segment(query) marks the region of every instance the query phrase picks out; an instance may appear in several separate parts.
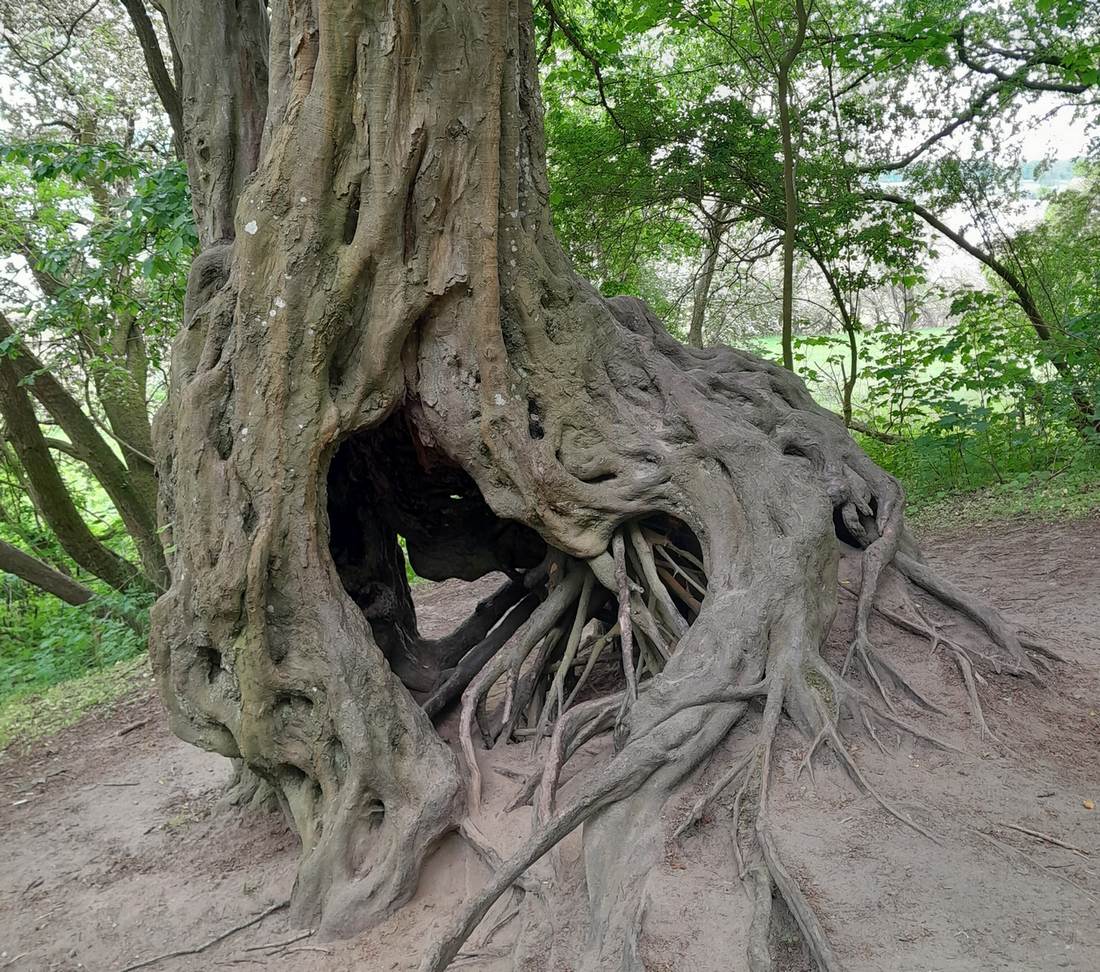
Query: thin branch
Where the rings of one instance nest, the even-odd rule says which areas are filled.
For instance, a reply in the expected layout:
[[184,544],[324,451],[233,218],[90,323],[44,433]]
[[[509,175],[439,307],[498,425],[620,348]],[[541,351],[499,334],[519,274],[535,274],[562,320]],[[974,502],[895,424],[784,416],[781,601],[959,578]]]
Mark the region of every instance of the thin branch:
[[129,15],[136,35],[143,52],[151,80],[167,115],[173,132],[173,145],[178,159],[183,157],[183,137],[184,129],[182,103],[179,93],[169,74],[155,29],[142,0],[120,0]]
[[553,0],[542,0],[552,23],[558,26],[568,41],[570,45],[591,67],[593,71],[601,104],[607,112],[613,123],[622,133],[626,134],[627,130],[607,100],[605,82],[599,61],[589,50],[572,26],[568,24],[558,10]]
[[221,933],[198,946],[171,951],[130,965],[118,971],[121,972],[134,972],[170,958],[199,954],[224,940],[237,932],[256,924],[276,911],[286,908],[289,904],[289,899],[271,906],[255,916]]

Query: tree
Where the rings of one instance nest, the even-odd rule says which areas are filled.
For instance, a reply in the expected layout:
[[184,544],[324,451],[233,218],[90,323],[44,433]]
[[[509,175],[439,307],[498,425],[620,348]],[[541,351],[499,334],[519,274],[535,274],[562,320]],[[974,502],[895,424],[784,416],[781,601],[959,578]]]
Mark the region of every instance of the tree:
[[[76,564],[118,590],[136,587],[159,591],[167,585],[166,567],[156,521],[156,482],[152,461],[151,404],[161,392],[155,375],[181,309],[186,268],[194,238],[184,170],[159,150],[168,141],[152,89],[143,79],[143,60],[129,42],[122,12],[108,6],[63,3],[0,5],[4,28],[0,52],[0,71],[18,83],[28,110],[4,118],[0,174],[0,254],[4,267],[0,305],[0,417],[13,450],[5,459],[19,463],[37,509]],[[132,542],[137,564],[96,537],[76,503],[61,467],[62,457],[79,461],[112,501]]]
[[[531,9],[526,3],[281,3],[240,0],[231,17],[217,0],[164,0],[169,30],[181,63],[185,142],[201,249],[191,269],[184,323],[174,346],[169,400],[154,429],[172,583],[154,609],[153,663],[179,735],[238,760],[274,790],[303,842],[293,917],[334,935],[373,925],[411,897],[422,862],[443,835],[460,827],[480,797],[474,725],[506,740],[519,727],[552,734],[546,770],[530,787],[537,826],[424,959],[423,970],[443,969],[491,904],[562,837],[583,823],[592,930],[585,967],[633,967],[643,879],[664,851],[660,808],[759,699],[764,705],[758,743],[740,771],[746,818],[737,840],[760,886],[756,967],[765,968],[772,887],[788,906],[820,968],[836,967],[819,919],[775,849],[766,800],[778,724],[786,716],[812,745],[827,743],[855,776],[860,771],[835,719],[840,707],[897,726],[884,697],[905,683],[867,636],[878,581],[886,565],[986,629],[1015,673],[1036,671],[1012,625],[925,565],[905,526],[903,493],[789,371],[728,348],[693,350],[677,343],[638,299],[605,299],[573,272],[551,230]],[[428,642],[417,634],[400,537],[416,572],[431,579],[506,571],[508,583],[448,640]],[[836,609],[838,539],[862,551],[863,579],[849,661],[869,677],[867,692],[824,661],[819,651]],[[617,751],[558,806],[556,778],[571,749],[598,731],[613,731]],[[580,701],[573,661],[603,652],[622,661],[620,689]],[[429,720],[461,696],[461,761]],[[489,692],[506,684],[503,712]],[[501,616],[516,633],[501,644]]]
[[[792,114],[791,74],[805,42],[809,17],[809,6],[801,0],[794,0],[794,34],[776,59],[771,56],[770,46],[765,42],[762,46],[772,60],[776,78],[776,95],[783,152],[784,219],[782,343],[784,366],[793,371],[793,276],[795,245],[798,228],[798,204],[796,174],[797,156],[794,141]],[[751,4],[755,21],[759,23],[755,4]]]
[[[1043,284],[1027,266],[999,215],[1018,195],[1019,158],[1004,165],[1002,138],[1026,125],[1021,109],[1047,97],[1046,113],[1095,114],[1095,90],[1100,81],[1100,18],[1094,5],[1071,0],[1045,0],[1041,3],[931,5],[916,18],[907,4],[883,9],[875,25],[842,40],[843,59],[851,66],[865,65],[866,75],[878,86],[876,109],[862,104],[860,126],[871,135],[852,139],[866,157],[858,170],[868,182],[862,191],[867,200],[885,202],[920,219],[999,278],[1035,332],[1038,355],[1060,373],[1064,394],[1076,412],[1075,424],[1091,437],[1098,429],[1096,403],[1080,377],[1043,296]],[[951,147],[951,139],[962,131],[969,135],[965,158]],[[881,184],[885,175],[903,172],[908,184],[903,188]],[[956,227],[952,208],[966,210],[972,230]],[[914,142],[914,89],[924,106]],[[873,67],[884,62],[893,66],[885,73]]]

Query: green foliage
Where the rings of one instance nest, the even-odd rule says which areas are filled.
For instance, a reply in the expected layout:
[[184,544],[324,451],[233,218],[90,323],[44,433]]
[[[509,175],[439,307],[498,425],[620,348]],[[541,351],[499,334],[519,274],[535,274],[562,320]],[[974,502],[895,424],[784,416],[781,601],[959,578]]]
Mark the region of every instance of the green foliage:
[[147,684],[151,675],[146,657],[135,657],[50,687],[41,692],[0,699],[0,751],[14,744],[25,744],[73,724],[92,708],[117,702]]
[[864,368],[865,392],[863,403],[871,424],[898,437],[887,445],[869,438],[864,444],[876,459],[906,484],[913,506],[933,504],[952,494],[992,488],[1010,493],[1074,464],[1084,478],[1100,476],[1100,442],[1074,403],[1073,393],[1097,394],[1096,357],[1088,363],[1083,355],[1066,374],[1056,369],[1016,307],[998,293],[969,291],[956,294],[951,308],[959,315],[954,327],[946,332],[879,328]]
[[[96,594],[92,601],[78,607],[69,605],[11,575],[0,573],[0,704],[40,692],[51,685],[99,670],[145,651],[145,639],[119,618],[104,616],[103,608],[113,608],[115,614],[144,619],[153,600],[149,593],[120,593],[80,572],[39,517],[18,476],[18,470],[7,451],[0,451],[0,537],[78,580]],[[67,460],[58,464],[71,496],[102,541],[123,556],[133,556],[132,543],[106,496],[81,464]]]
[[[1095,118],[1095,86],[1100,85],[1100,6],[1089,0],[818,0],[809,6],[809,33],[789,72],[798,206],[795,242],[802,279],[795,298],[803,334],[794,361],[819,399],[879,432],[864,442],[874,458],[905,482],[916,515],[958,508],[958,493],[984,497],[985,509],[1079,513],[1098,502],[1100,463],[1090,411],[1100,398],[1100,173],[1083,169],[1084,184],[1053,195],[1044,221],[1014,234],[1005,230],[1004,209],[1021,198],[1021,178],[1043,188],[1068,165],[1022,165],[999,136],[1022,125],[1040,90]],[[606,294],[631,293],[646,299],[674,332],[683,332],[701,266],[718,267],[707,320],[722,302],[751,306],[737,321],[753,334],[775,328],[777,298],[767,274],[784,222],[780,133],[776,117],[777,69],[795,34],[794,0],[558,0],[535,6],[548,142],[550,204],[556,230],[580,271]],[[106,428],[109,398],[145,411],[165,393],[157,374],[182,313],[186,275],[196,244],[185,167],[167,156],[168,135],[121,7],[100,4],[61,48],[43,18],[44,0],[30,0],[9,10],[0,66],[22,92],[28,117],[0,119],[0,255],[9,263],[0,305],[51,370]],[[97,605],[71,608],[0,575],[0,701],[24,696],[140,652],[142,640],[124,625],[97,617]],[[935,297],[925,285],[930,236],[915,212],[881,197],[888,185],[958,224],[1022,284],[989,273],[984,284]],[[0,439],[0,536],[67,572],[78,573],[29,502],[15,457]],[[134,552],[117,515],[83,466],[59,457],[58,466],[79,509],[103,541],[132,560]],[[909,309],[894,316],[866,310],[871,297],[887,288],[943,302],[951,326],[921,329]],[[147,607],[79,577],[116,606],[140,613]],[[1020,288],[1033,295],[1038,314],[1022,310]],[[43,55],[34,71],[16,42]],[[763,340],[763,352],[777,358],[774,339]]]
[[[1019,471],[1009,478],[974,489],[941,489],[923,490],[919,488],[910,492],[906,515],[915,523],[940,529],[955,525],[968,526],[1018,517],[1037,519],[1075,519],[1096,515],[1100,507],[1100,460],[1094,451],[1074,456],[1061,466]],[[889,453],[879,459],[887,465],[898,455]],[[867,450],[874,455],[874,446]]]
[[76,363],[109,338],[122,321],[141,330],[151,365],[158,366],[181,315],[186,276],[196,244],[186,171],[181,162],[158,163],[115,144],[82,145],[69,143],[27,142],[0,148],[0,251],[21,254],[35,271],[38,287],[22,304],[33,332],[76,339],[63,350]]
[[[20,494],[18,484],[0,483],[0,537],[74,576],[97,593],[93,600],[79,607],[70,606],[8,574],[0,573],[0,702],[35,692],[55,683],[93,671],[144,651],[145,640],[120,619],[104,617],[101,608],[109,607],[133,617],[144,617],[152,601],[149,594],[121,594],[78,572],[46,528],[39,523],[27,498]],[[104,524],[103,538],[120,552],[128,552],[128,538],[96,484],[75,463],[64,467],[70,490],[90,520]]]
[[96,607],[108,604],[135,614],[142,614],[150,606],[148,597],[103,593],[86,605],[74,607],[36,591],[8,575],[0,574],[0,598],[4,599],[0,612],[0,704],[135,656],[144,650],[146,640],[121,621],[97,616]]

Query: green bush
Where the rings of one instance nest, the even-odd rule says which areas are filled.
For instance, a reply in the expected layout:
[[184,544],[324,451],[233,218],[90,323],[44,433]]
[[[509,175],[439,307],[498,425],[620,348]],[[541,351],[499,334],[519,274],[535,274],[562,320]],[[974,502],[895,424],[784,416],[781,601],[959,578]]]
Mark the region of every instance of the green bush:
[[85,606],[73,607],[34,589],[9,575],[0,574],[0,696],[0,703],[100,669],[136,655],[144,650],[146,639],[121,620],[102,617],[97,609],[107,605],[131,615],[143,616],[149,605],[149,596],[126,596],[115,593],[99,595]]

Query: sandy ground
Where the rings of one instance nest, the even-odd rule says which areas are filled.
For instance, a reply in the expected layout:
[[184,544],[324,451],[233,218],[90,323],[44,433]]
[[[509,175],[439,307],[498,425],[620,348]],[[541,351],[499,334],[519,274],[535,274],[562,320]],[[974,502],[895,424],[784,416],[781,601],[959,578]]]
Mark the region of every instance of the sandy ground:
[[[797,770],[802,743],[789,737],[790,754],[780,760],[772,798],[780,852],[808,892],[848,972],[950,972],[1100,969],[1100,812],[1084,806],[1100,799],[1100,520],[1055,524],[1013,523],[924,539],[928,557],[963,585],[984,595],[1070,657],[1042,687],[994,674],[980,690],[988,721],[1006,745],[980,739],[952,662],[876,620],[874,631],[901,669],[948,713],[920,719],[921,725],[962,751],[946,753],[902,735],[880,736],[883,752],[866,736],[856,738],[857,755],[870,783],[939,840],[936,844],[890,818],[870,795],[860,792],[825,759],[814,784]],[[219,806],[228,763],[179,742],[166,731],[161,705],[149,692],[140,694],[28,749],[0,754],[0,970],[117,972],[167,951],[196,947],[285,901],[293,880],[297,841],[277,817]],[[200,953],[158,961],[153,969],[408,970],[456,902],[478,889],[488,874],[458,838],[449,838],[430,861],[415,900],[385,924],[353,942],[319,942],[288,926],[285,910],[277,910]],[[648,969],[726,972],[743,967],[745,895],[730,859],[728,818],[720,805],[694,834],[672,846],[651,880],[641,954]],[[516,784],[491,768],[529,766],[529,745],[485,755],[487,795],[479,824],[504,853],[527,833],[527,811],[502,812]],[[420,589],[417,608],[426,634],[444,633],[492,583],[449,583]],[[460,968],[494,970],[514,967],[504,956],[517,921],[488,937],[482,928]],[[667,815],[682,818],[700,790],[750,739],[742,730],[719,753]],[[574,951],[568,943],[517,965],[530,970],[570,970]],[[577,879],[571,904],[555,917],[560,939],[577,937],[583,888]],[[851,610],[846,602],[826,650],[842,654]],[[578,875],[576,834],[563,846],[564,867]],[[1071,850],[1012,828],[1025,827],[1079,848]],[[790,972],[808,967],[796,948],[784,961]],[[509,914],[507,899],[490,914],[486,927]]]

